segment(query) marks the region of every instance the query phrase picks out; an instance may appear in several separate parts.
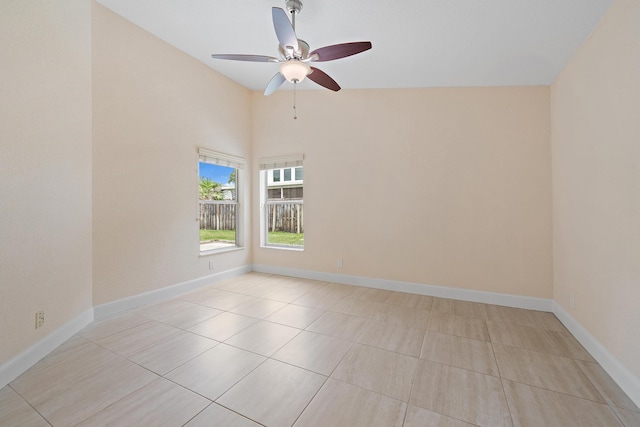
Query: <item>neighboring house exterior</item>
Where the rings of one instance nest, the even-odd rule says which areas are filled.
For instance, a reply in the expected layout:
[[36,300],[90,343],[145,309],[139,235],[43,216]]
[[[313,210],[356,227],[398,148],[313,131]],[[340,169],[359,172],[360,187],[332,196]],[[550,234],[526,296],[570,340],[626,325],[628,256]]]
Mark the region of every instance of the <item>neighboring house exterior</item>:
[[268,183],[267,181],[268,197],[269,200],[286,199],[303,199],[303,167],[287,167],[289,168],[274,169],[268,170]]
[[222,192],[223,196],[223,200],[236,200],[235,193],[236,192],[235,183],[229,183],[227,184],[222,184],[220,188],[221,193]]

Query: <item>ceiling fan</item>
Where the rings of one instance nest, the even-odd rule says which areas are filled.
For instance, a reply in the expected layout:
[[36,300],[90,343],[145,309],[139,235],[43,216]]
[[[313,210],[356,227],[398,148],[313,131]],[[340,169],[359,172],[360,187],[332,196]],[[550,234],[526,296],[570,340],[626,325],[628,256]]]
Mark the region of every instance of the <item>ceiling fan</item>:
[[292,16],[291,23],[282,8],[272,7],[272,16],[274,27],[279,43],[279,49],[280,58],[261,55],[227,54],[213,54],[211,58],[218,59],[257,62],[272,62],[280,64],[279,72],[274,75],[266,87],[264,94],[269,95],[276,90],[286,81],[296,84],[302,81],[307,77],[317,84],[333,91],[337,91],[341,89],[337,82],[324,72],[317,68],[308,65],[309,62],[325,62],[350,56],[371,49],[372,45],[369,41],[345,43],[322,47],[311,51],[307,42],[297,38],[295,31],[295,18],[302,8],[302,2],[298,0],[287,0],[285,6]]

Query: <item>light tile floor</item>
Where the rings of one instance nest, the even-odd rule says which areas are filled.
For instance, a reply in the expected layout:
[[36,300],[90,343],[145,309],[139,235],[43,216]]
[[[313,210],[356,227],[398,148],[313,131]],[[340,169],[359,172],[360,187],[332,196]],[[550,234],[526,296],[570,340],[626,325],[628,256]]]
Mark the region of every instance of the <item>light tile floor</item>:
[[142,307],[106,320],[94,322],[0,391],[0,426],[246,426],[361,426],[365,427],[470,426],[508,427],[575,426],[640,426],[640,411],[552,314],[540,312],[255,273],[251,273],[153,305]]

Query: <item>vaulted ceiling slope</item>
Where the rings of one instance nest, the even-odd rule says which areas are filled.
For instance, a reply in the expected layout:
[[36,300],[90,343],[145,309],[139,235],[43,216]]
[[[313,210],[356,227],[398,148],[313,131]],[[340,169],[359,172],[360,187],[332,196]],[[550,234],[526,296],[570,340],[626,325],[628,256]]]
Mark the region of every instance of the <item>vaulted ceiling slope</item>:
[[[304,0],[303,8],[296,20],[296,35],[310,44],[312,49],[348,41],[371,40],[373,49],[359,55],[323,64],[322,69],[333,77],[344,88],[385,88],[550,85],[611,5],[612,0],[408,0],[400,1],[378,0]],[[103,5],[163,40],[251,90],[263,90],[271,77],[277,72],[277,64],[213,60],[211,53],[239,53],[278,56],[278,44],[271,18],[271,7],[285,8],[285,0],[238,1],[189,0],[97,0]],[[319,88],[312,83],[304,80],[299,89]]]

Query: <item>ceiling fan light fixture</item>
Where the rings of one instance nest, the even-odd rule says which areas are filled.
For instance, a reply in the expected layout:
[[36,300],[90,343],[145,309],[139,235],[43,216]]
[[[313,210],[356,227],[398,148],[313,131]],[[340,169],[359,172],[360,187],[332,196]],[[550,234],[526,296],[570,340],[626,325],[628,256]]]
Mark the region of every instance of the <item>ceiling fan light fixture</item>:
[[292,83],[297,83],[302,82],[307,75],[311,72],[311,67],[305,63],[296,59],[283,62],[280,66],[279,70],[282,75],[286,78],[286,80]]

